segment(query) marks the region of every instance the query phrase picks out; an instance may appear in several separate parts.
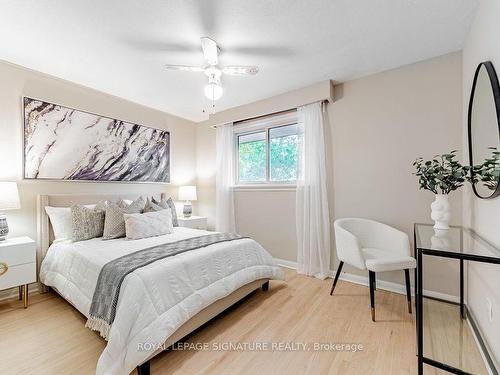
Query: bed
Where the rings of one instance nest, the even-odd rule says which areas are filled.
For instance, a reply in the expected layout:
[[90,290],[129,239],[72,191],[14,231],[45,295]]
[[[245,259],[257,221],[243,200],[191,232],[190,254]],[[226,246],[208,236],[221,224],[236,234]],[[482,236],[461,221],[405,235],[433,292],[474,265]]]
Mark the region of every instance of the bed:
[[[221,242],[156,261],[127,275],[121,284],[115,317],[107,338],[107,345],[97,362],[96,373],[100,375],[128,374],[136,368],[140,375],[150,374],[149,360],[258,288],[268,289],[270,279],[283,279],[283,274],[269,253],[256,242],[246,237],[228,242]],[[101,200],[117,200],[118,196],[106,195],[39,195],[38,200],[38,253],[40,282],[43,289],[51,287],[81,313],[89,319],[89,311],[100,272],[104,265],[115,259],[139,250],[205,235],[209,232],[177,226],[173,234],[136,240],[119,239],[103,241],[99,238],[79,242],[63,241],[53,241],[53,232],[44,207],[66,207],[75,204],[91,204]],[[125,199],[138,198],[133,196],[119,196]]]

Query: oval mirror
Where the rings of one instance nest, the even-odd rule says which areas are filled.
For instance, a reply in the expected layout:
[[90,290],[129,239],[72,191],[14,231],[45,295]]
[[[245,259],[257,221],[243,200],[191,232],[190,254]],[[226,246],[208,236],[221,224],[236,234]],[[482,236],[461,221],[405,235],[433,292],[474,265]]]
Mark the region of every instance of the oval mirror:
[[500,195],[499,179],[500,175],[500,85],[493,64],[489,62],[483,62],[476,69],[469,103],[468,122],[469,158],[474,182],[473,189],[477,197],[484,199],[490,199]]

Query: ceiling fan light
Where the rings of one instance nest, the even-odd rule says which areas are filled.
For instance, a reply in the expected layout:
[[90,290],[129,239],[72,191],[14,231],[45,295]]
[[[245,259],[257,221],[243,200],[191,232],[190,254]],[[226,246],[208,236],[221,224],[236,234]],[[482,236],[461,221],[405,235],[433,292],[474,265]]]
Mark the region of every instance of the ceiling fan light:
[[209,83],[204,87],[204,91],[207,98],[214,101],[219,99],[222,95],[223,93],[223,87],[216,83]]

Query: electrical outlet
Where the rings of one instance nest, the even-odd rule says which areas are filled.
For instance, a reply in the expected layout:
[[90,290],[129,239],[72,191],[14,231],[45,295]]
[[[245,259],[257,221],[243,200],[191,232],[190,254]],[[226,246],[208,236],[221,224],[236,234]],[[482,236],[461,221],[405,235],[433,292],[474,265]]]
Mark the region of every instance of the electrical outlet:
[[493,308],[491,300],[488,298],[486,298],[488,313],[489,321],[492,322],[493,320]]

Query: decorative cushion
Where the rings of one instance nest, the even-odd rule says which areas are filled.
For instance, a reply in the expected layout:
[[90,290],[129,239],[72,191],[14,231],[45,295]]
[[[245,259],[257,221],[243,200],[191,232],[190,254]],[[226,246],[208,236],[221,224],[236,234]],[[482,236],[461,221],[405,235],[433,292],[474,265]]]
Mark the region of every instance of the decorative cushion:
[[126,237],[133,240],[169,234],[173,232],[172,216],[169,208],[158,211],[145,213],[127,214],[123,214],[124,218],[126,230]]
[[72,226],[71,211],[70,207],[54,207],[46,206],[45,209],[46,212],[49,217],[56,241],[72,239]]
[[165,199],[161,199],[161,201],[157,202],[153,196],[152,201],[152,203],[160,206],[164,208],[170,208],[172,217],[172,223],[174,227],[179,227],[178,222],[176,210],[174,202],[170,196],[166,201]]
[[104,226],[103,239],[113,239],[118,238],[125,237],[126,233],[124,217],[124,214],[142,213],[144,209],[146,203],[142,197],[139,197],[138,199],[130,204],[120,208],[119,204],[125,204],[125,202],[121,201],[116,204],[110,204],[107,206]]
[[168,205],[162,205],[154,203],[148,197],[146,203],[144,210],[144,213],[161,211],[162,210],[169,208]]
[[[72,226],[71,207],[58,207],[46,206],[45,210],[48,216],[54,233],[55,241],[71,240],[73,236]],[[101,205],[100,209],[104,209],[106,201],[97,203]],[[92,208],[97,207],[94,203],[90,205],[86,205],[83,207]]]
[[119,202],[118,200],[117,204],[120,208],[124,208],[133,203],[133,201],[131,200],[123,199],[119,199]]
[[71,207],[72,237],[73,241],[81,241],[103,236],[103,232],[106,206],[105,202],[100,202],[93,208],[80,205],[75,205]]

